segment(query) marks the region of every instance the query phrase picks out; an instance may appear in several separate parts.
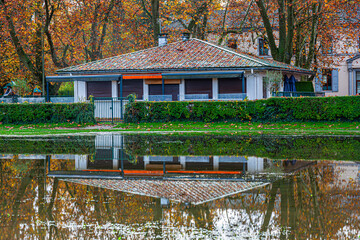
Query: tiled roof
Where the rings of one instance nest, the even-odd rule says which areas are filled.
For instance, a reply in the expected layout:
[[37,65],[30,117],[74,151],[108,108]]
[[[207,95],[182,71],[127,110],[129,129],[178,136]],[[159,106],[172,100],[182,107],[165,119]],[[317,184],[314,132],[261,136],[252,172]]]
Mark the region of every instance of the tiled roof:
[[135,179],[131,180],[127,179],[123,180],[99,179],[62,179],[65,181],[97,187],[115,190],[135,194],[159,198],[166,198],[173,201],[180,202],[187,202],[195,205],[232,195],[265,185],[268,183],[256,182],[228,181],[207,181],[185,180],[139,180]]
[[164,46],[151,48],[100,60],[70,67],[64,69],[58,70],[58,73],[85,72],[158,72],[177,71],[197,71],[213,69],[213,70],[230,69],[245,69],[249,68],[258,69],[281,69],[291,71],[309,72],[309,70],[298,68],[293,66],[236,52],[230,49],[212,44],[198,39],[190,39],[190,40],[171,43]]

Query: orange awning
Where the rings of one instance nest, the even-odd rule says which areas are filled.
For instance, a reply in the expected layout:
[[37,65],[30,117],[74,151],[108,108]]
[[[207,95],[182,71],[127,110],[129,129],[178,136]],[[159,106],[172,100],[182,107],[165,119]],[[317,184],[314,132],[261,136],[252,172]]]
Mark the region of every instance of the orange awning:
[[135,74],[131,75],[123,75],[123,79],[162,79],[162,75],[160,74]]

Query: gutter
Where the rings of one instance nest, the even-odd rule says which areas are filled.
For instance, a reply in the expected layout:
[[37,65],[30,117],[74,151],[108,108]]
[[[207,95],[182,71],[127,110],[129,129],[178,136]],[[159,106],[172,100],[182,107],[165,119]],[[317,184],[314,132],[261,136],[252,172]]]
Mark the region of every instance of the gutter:
[[180,72],[189,72],[212,71],[249,71],[253,69],[257,71],[266,70],[274,70],[287,72],[307,74],[308,75],[315,75],[315,73],[314,72],[310,70],[306,71],[287,69],[270,67],[241,67],[239,68],[198,68],[176,69],[125,69],[103,70],[91,70],[81,71],[63,72],[59,71],[56,73],[60,75],[69,74],[103,74],[118,73],[116,74],[123,73],[159,73]]

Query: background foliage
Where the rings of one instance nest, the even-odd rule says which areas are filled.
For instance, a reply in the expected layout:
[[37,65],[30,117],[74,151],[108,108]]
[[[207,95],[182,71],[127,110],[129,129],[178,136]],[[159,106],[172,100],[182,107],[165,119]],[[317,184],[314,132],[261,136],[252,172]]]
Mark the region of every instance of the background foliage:
[[[37,85],[41,87],[43,72],[47,75],[52,75],[57,69],[144,49],[157,45],[157,37],[160,31],[169,33],[169,42],[178,41],[182,31],[190,32],[193,37],[223,44],[232,38],[237,39],[239,49],[246,52],[257,45],[257,39],[261,37],[268,41],[272,56],[276,60],[289,63],[293,60],[295,65],[315,70],[319,67],[330,66],[335,61],[350,57],[359,52],[358,40],[359,36],[359,17],[358,10],[359,0],[288,0],[271,1],[261,0],[174,0],[170,1],[156,0],[111,0],[107,1],[97,0],[30,0],[26,1],[14,0],[0,0],[0,85],[4,85],[12,80],[25,79],[32,90]],[[325,54],[329,49],[333,49],[336,57]],[[44,69],[42,66],[44,58]]]

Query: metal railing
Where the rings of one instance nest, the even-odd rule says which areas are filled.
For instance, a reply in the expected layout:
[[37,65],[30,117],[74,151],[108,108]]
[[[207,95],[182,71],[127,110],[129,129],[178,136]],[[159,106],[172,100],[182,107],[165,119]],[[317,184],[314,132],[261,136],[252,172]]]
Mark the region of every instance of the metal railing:
[[172,95],[149,95],[148,97],[149,101],[172,101]]
[[21,96],[15,95],[13,96],[4,96],[6,97],[1,96],[0,99],[0,103],[44,103],[48,102],[57,103],[73,103],[74,101],[74,97],[72,96],[51,96],[47,97],[43,96]]
[[325,95],[325,93],[323,92],[273,92],[272,95],[274,97],[324,97]]
[[231,94],[218,94],[218,99],[221,100],[244,100],[246,98],[247,94],[245,93],[235,93]]
[[[178,95],[177,98],[178,102],[181,98],[181,100],[186,101],[192,100],[193,101],[198,101],[217,100],[223,100],[230,101],[235,100],[240,101],[238,100],[243,100],[247,97],[247,93],[234,93],[232,94],[218,94],[218,99],[215,99],[209,98],[209,94],[192,94]],[[173,99],[172,95],[149,95],[147,101],[173,101]]]
[[208,100],[209,98],[209,94],[185,94],[184,97],[185,100]]
[[110,122],[118,121],[122,121],[123,119],[125,106],[128,101],[126,98],[114,97],[96,97],[98,98],[94,98],[95,114],[95,119],[98,121],[112,121]]

